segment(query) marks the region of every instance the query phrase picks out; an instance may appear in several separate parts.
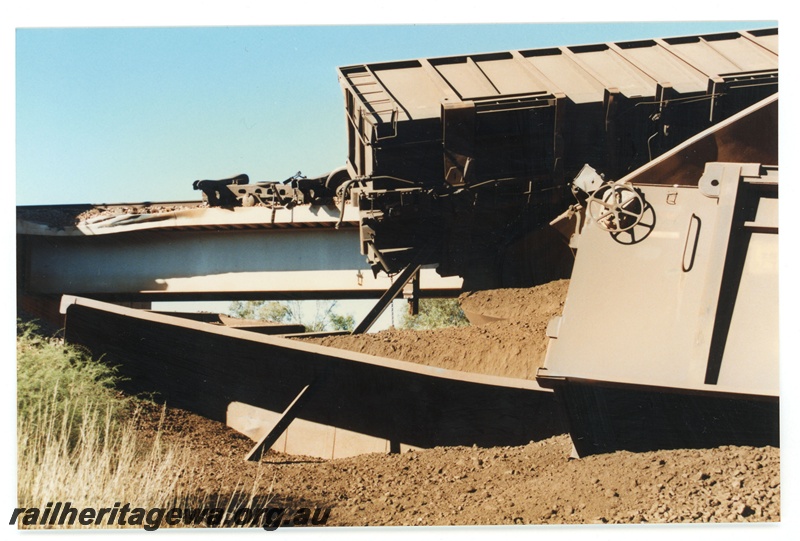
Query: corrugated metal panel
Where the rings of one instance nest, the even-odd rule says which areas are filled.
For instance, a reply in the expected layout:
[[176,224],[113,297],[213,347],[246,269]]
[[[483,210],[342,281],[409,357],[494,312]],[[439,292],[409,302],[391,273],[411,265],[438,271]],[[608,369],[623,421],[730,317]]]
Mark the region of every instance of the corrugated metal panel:
[[776,55],[778,55],[778,34],[777,29],[767,29],[763,30],[759,30],[747,32],[745,34],[761,46],[767,49]]
[[603,102],[604,86],[560,51],[555,49],[540,51],[526,51],[521,53],[529,62],[549,79],[575,103]]
[[721,55],[707,44],[707,42],[698,37],[687,38],[669,39],[664,40],[668,47],[672,51],[685,61],[711,78],[721,73],[728,73],[738,71],[739,67],[727,58]]
[[435,68],[456,92],[462,100],[467,100],[482,97],[495,96],[499,94],[497,90],[473,61],[469,58],[462,58],[453,60],[449,59],[444,61],[430,61]]
[[645,96],[650,97],[655,95],[655,81],[635,67],[606,45],[601,46],[577,47],[568,49],[576,59],[580,63],[597,79],[607,88],[617,88],[624,96],[633,97]]
[[377,78],[394,98],[404,109],[411,119],[439,117],[440,113],[440,102],[445,98],[458,98],[454,94],[450,95],[434,82],[421,63],[417,61],[401,65],[377,65],[372,67]]
[[664,42],[683,59],[710,77],[737,72],[777,69],[778,65],[777,56],[770,53],[740,34],[726,34],[721,36],[712,36],[685,38],[664,39]]
[[770,53],[746,38],[741,36],[737,36],[729,39],[721,39],[714,37],[706,37],[705,39],[714,50],[729,59],[735,59],[734,62],[740,69],[736,71],[753,71],[774,69],[778,69],[778,62],[776,56]]
[[[507,170],[488,171],[508,158],[487,160],[486,142],[505,138],[512,143],[504,148],[542,148],[530,172],[550,168],[557,176],[577,173],[573,169],[591,161],[610,175],[623,175],[708,126],[733,114],[777,91],[777,38],[777,29],[754,31],[531,50],[511,51],[379,63],[339,68],[349,116],[349,168],[354,175],[393,176],[435,186],[453,165],[443,156],[442,113],[445,104],[451,109],[461,102],[495,100],[503,107],[480,110],[481,122],[454,125],[473,149],[462,160],[482,169],[487,178],[506,178]],[[554,106],[555,102],[531,103],[530,96],[565,98],[558,111],[558,134],[552,137],[536,128],[553,124],[518,111]]]
[[708,77],[688,64],[680,60],[667,49],[659,45],[655,41],[649,40],[644,42],[622,43],[616,44],[616,49],[620,55],[647,73],[652,79],[662,84],[669,83],[676,91],[683,93],[704,92],[708,85]]
[[476,63],[479,67],[501,94],[518,94],[540,92],[546,92],[551,93],[553,89],[543,81],[533,75],[532,70],[527,69],[522,60],[509,54],[501,57],[496,56],[483,58],[475,58]]

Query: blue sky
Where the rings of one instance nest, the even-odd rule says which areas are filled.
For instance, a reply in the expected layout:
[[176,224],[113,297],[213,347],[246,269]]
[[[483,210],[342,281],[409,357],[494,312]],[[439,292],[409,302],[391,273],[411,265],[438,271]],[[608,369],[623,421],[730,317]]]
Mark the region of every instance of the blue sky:
[[531,24],[457,24],[377,25],[90,28],[16,28],[16,204],[98,203],[195,200],[201,195],[191,189],[192,180],[248,173],[253,181],[285,179],[298,171],[313,177],[344,164],[346,157],[344,103],[335,68],[356,63],[680,35],[775,26],[774,19],[748,21]]

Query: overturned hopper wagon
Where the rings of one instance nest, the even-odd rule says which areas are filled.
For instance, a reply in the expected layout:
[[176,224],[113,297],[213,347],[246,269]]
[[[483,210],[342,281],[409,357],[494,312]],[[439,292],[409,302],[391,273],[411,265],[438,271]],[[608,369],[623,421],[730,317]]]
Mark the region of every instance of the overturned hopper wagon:
[[521,50],[343,66],[337,70],[345,101],[348,152],[346,165],[316,179],[297,174],[281,182],[249,183],[248,175],[194,182],[211,205],[284,207],[338,203],[343,211],[348,200],[358,207],[361,250],[375,273],[395,274],[413,265],[436,265],[440,276],[462,276],[468,289],[533,285],[569,275],[573,257],[546,225],[573,201],[568,183],[588,163],[608,179],[618,179],[670,150],[688,138],[778,91],[778,31],[773,28],[739,32]]
[[437,264],[440,275],[463,275],[466,288],[526,286],[568,275],[571,257],[542,227],[564,210],[571,198],[567,183],[588,163],[610,180],[620,178],[678,145],[690,137],[778,91],[777,28],[753,31],[479,54],[356,65],[338,69],[347,111],[348,156],[347,170],[353,181],[353,198],[360,208],[362,250],[375,270],[397,272],[415,259]]
[[598,188],[586,201],[572,242],[578,252],[563,313],[548,326],[550,342],[545,363],[536,376],[542,385],[556,390],[578,455],[584,455],[625,449],[633,451],[730,445],[779,446],[778,230],[778,96],[773,96],[687,141],[672,152],[621,179]]

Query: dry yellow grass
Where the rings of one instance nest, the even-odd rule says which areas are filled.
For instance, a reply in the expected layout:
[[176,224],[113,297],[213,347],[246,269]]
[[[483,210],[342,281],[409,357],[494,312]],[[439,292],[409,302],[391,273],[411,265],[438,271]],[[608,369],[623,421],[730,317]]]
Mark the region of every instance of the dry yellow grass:
[[[38,337],[30,327],[22,326],[18,338],[17,352],[18,362],[18,504],[20,508],[44,510],[58,502],[69,502],[72,508],[112,508],[127,504],[134,508],[151,509],[181,507],[216,507],[235,508],[266,503],[270,495],[256,494],[258,482],[249,490],[243,487],[227,502],[212,501],[187,475],[187,450],[163,443],[159,435],[145,437],[137,427],[138,410],[135,401],[121,396],[113,387],[115,376],[112,370],[55,340]],[[116,520],[103,520],[91,525],[50,524],[34,517],[32,513],[19,515],[18,526],[30,528],[118,528],[127,526]]]

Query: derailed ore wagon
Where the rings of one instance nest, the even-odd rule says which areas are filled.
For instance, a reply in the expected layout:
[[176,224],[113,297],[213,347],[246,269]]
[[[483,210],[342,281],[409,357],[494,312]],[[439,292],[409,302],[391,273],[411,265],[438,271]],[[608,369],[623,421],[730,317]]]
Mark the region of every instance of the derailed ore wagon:
[[690,448],[725,444],[779,446],[778,230],[778,174],[777,161],[778,99],[775,95],[690,140],[661,158],[614,182],[604,183],[589,168],[577,182],[600,185],[577,213],[566,212],[567,223],[579,220],[572,241],[578,252],[563,313],[548,325],[549,346],[543,369],[538,369],[537,382],[554,390],[562,406],[576,452],[582,455],[625,449],[635,451],[663,448]]
[[749,31],[385,62],[341,67],[338,71],[345,101],[348,154],[345,166],[319,178],[291,177],[284,181],[250,184],[246,174],[219,181],[195,181],[211,205],[280,206],[331,201],[337,194],[356,203],[360,211],[361,249],[376,272],[396,273],[413,263],[436,265],[440,276],[463,276],[466,289],[526,286],[569,275],[573,255],[546,225],[574,201],[568,185],[586,163],[611,180],[621,178],[692,136],[778,91],[778,34],[775,28]]
[[778,91],[777,29],[755,31],[516,51],[349,66],[338,69],[346,101],[348,144],[347,170],[354,183],[353,196],[360,208],[362,251],[376,269],[395,273],[417,257],[423,263],[437,263],[440,275],[461,275],[467,288],[526,286],[568,276],[573,256],[545,225],[574,201],[568,183],[588,163],[609,179],[617,179],[665,153],[692,136]]
[[[375,272],[398,273],[400,288],[421,265],[435,265],[442,276],[461,275],[466,289],[527,286],[572,276],[565,312],[548,330],[553,342],[537,381],[490,381],[473,374],[445,374],[392,361],[219,330],[209,330],[82,300],[68,301],[67,338],[131,359],[137,378],[156,378],[174,403],[191,405],[212,418],[223,418],[231,403],[255,406],[261,413],[238,412],[240,427],[263,412],[256,438],[273,444],[296,413],[295,402],[308,401],[300,417],[313,424],[305,437],[283,436],[285,451],[291,441],[334,441],[318,456],[344,456],[371,437],[374,450],[475,442],[485,445],[511,444],[548,436],[562,427],[548,396],[558,396],[579,455],[624,448],[687,447],[728,443],[777,444],[777,110],[778,64],[777,29],[345,66],[338,70],[347,112],[348,157],[346,166],[320,178],[291,177],[283,182],[250,183],[247,176],[194,183],[211,205],[284,207],[338,201],[358,206],[361,250]],[[261,380],[232,381],[196,370],[196,358],[216,372],[215,356],[234,347],[246,350],[240,362],[255,362],[283,384],[266,397]],[[157,339],[156,326],[186,337],[170,365],[141,363],[153,347],[171,346]],[[169,383],[185,361],[185,371],[194,375],[193,386]],[[762,315],[757,333],[750,333],[754,314]],[[216,346],[190,349],[200,337]],[[361,443],[346,443],[342,431]]]
[[[467,288],[525,286],[571,275],[571,285],[563,316],[550,325],[551,347],[538,383],[556,390],[578,454],[728,444],[778,445],[777,224],[777,29],[404,61],[340,68],[348,117],[349,152],[347,166],[360,212],[362,251],[375,268],[393,273],[413,263],[437,263],[440,275],[460,274]],[[547,224],[552,223],[570,239],[569,251]]]

